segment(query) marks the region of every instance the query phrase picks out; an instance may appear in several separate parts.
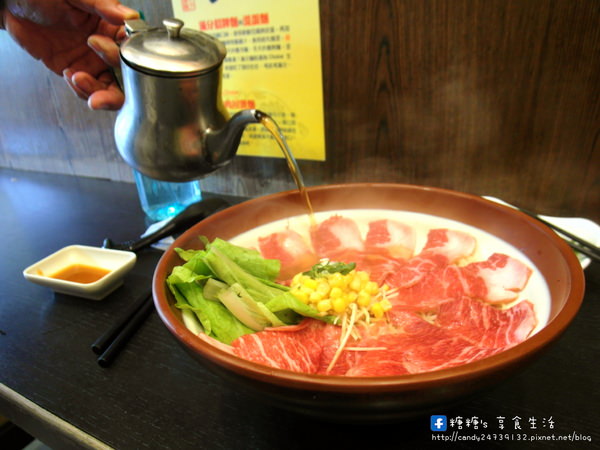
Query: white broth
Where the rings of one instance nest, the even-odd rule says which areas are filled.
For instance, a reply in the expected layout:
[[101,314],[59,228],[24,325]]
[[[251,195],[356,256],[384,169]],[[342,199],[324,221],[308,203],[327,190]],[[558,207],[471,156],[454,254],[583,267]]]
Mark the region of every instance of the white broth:
[[[353,209],[315,213],[316,222],[320,223],[334,215],[338,215],[352,219],[356,222],[364,238],[367,232],[369,223],[374,220],[387,219],[399,221],[414,228],[416,235],[415,255],[419,253],[425,243],[429,229],[444,228],[466,232],[476,239],[477,246],[473,255],[461,264],[485,260],[494,253],[503,253],[519,260],[529,266],[532,270],[532,274],[527,285],[514,302],[505,306],[508,307],[522,300],[529,300],[534,306],[536,316],[538,323],[532,334],[536,333],[545,326],[548,320],[550,311],[550,295],[548,287],[542,275],[529,258],[513,246],[485,231],[460,222],[445,218],[419,213],[389,210],[369,209]],[[233,244],[249,248],[258,248],[258,239],[269,235],[275,232],[290,229],[295,231],[305,237],[306,241],[310,244],[309,232],[310,222],[308,215],[300,215],[269,223],[238,235],[230,240]]]

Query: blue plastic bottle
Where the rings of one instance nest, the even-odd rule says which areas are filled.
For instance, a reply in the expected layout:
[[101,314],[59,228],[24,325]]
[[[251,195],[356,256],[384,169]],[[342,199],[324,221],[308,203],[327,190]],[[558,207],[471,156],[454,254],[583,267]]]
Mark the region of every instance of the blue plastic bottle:
[[139,196],[141,206],[148,217],[153,221],[160,221],[176,215],[191,204],[200,201],[202,198],[200,186],[198,180],[180,183],[159,181],[146,176],[134,169],[134,176]]

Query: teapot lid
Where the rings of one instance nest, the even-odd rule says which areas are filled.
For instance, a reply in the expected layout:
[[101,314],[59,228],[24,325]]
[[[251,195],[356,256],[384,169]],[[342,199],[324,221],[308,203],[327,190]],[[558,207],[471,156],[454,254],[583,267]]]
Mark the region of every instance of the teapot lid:
[[138,70],[151,74],[176,77],[188,77],[202,74],[210,71],[218,67],[226,56],[225,46],[217,39],[203,32],[183,28],[184,22],[175,18],[163,20],[164,28],[151,28],[143,21],[138,19],[126,21],[126,28],[129,38],[121,45],[120,52],[126,63]]

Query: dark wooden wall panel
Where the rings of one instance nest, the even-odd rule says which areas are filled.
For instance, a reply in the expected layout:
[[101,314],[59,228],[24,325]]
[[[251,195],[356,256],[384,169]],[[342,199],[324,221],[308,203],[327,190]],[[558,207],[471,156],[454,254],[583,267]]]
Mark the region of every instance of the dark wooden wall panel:
[[[580,215],[600,220],[599,146],[600,126],[600,2],[596,0],[324,0],[320,1],[327,156],[326,163],[300,161],[308,185],[356,181],[384,181],[438,186],[479,194],[489,194],[549,214]],[[33,91],[1,71],[0,86],[10,85],[12,98],[23,101],[0,102],[0,165],[91,175],[130,180],[129,169],[116,157],[112,137],[112,113],[91,113],[76,101],[56,77],[48,74],[25,56],[12,49],[8,56],[24,66],[37,90]],[[205,189],[226,193],[256,195],[294,187],[283,160],[239,157],[228,167],[202,181]],[[128,4],[144,9],[148,21],[155,23],[171,12],[169,2],[139,0]],[[27,156],[13,150],[28,127],[35,133],[18,145],[29,150]],[[0,58],[6,64],[5,45],[1,45]],[[105,169],[89,170],[91,162]]]
[[322,2],[324,67],[327,114],[328,150],[335,149],[340,157],[328,165],[340,180],[374,178],[380,180],[427,184],[498,196],[549,212],[586,210],[598,214],[598,169],[598,52],[600,43],[597,24],[600,18],[598,2],[529,1],[525,2],[487,1],[357,2]]

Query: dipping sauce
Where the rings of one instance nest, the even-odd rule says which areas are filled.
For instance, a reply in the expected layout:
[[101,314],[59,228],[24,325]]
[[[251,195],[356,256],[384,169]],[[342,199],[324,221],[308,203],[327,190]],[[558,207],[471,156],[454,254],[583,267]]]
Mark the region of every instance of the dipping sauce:
[[87,284],[92,283],[99,280],[110,272],[108,269],[81,264],[72,264],[49,276],[52,278],[78,283]]

